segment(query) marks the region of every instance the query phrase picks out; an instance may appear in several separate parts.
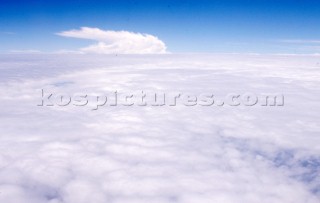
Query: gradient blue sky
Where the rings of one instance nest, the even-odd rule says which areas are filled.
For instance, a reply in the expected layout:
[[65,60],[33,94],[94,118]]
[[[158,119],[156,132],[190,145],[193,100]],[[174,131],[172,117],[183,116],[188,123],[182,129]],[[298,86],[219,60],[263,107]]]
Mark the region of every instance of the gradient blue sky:
[[52,52],[63,49],[76,50],[91,43],[91,41],[60,37],[54,34],[58,32],[79,28],[83,26],[100,28],[106,30],[124,30],[151,34],[157,36],[165,42],[170,52],[225,52],[288,53],[320,53],[320,1],[304,0],[239,0],[235,1],[229,0],[203,0],[185,1],[179,0],[171,1],[161,0],[103,1],[86,1],[82,0],[74,1],[61,0],[35,1],[2,0],[0,6],[0,52],[9,52],[13,50],[38,50],[46,52]]

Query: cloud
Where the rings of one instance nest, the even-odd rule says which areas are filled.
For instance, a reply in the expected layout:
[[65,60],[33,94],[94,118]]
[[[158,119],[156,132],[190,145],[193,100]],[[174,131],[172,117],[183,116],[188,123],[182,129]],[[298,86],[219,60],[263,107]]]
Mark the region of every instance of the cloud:
[[122,31],[102,30],[98,28],[82,27],[80,30],[73,30],[65,31],[57,33],[57,35],[68,37],[83,39],[87,39],[97,41],[97,43],[80,49],[80,51],[87,53],[112,54],[118,53],[121,54],[161,54],[166,53],[166,46],[164,42],[159,39],[155,36],[149,34],[145,34],[137,33],[126,31]]
[[320,44],[320,40],[310,40],[294,39],[287,39],[285,40],[281,40],[279,41],[285,43],[298,44]]
[[17,34],[15,32],[1,31],[0,30],[0,34],[13,35]]
[[[150,55],[139,57],[128,55],[113,56],[33,54],[35,55],[0,55],[0,105],[0,202],[11,203],[31,202],[36,203],[106,203],[154,202],[169,203],[193,202],[254,203],[286,202],[295,203],[320,203],[320,153],[319,98],[320,72],[315,66],[320,57],[310,56],[289,56],[241,54],[171,55]],[[96,111],[91,110],[92,106],[37,106],[41,100],[41,88],[47,93],[64,93],[68,95],[79,92],[104,94],[114,90],[132,92],[137,90],[162,91],[169,93],[176,90],[196,95],[202,92],[211,92],[218,96],[233,92],[273,93],[278,91],[285,94],[286,102],[284,107],[210,107],[156,106],[114,107],[107,105]]]
[[54,54],[83,54],[83,52],[82,51],[72,50],[63,49],[59,50],[52,52]]
[[28,49],[26,50],[10,50],[10,53],[20,53],[18,54],[23,53],[42,53],[42,52],[38,50]]

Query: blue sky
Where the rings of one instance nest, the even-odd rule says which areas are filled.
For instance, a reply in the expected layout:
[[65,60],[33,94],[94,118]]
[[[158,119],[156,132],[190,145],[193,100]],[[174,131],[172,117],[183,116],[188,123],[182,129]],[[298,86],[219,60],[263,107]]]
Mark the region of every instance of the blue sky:
[[84,26],[106,30],[124,30],[132,32],[146,33],[156,36],[166,44],[168,51],[173,53],[192,52],[221,52],[226,53],[235,52],[246,53],[250,52],[261,53],[320,53],[320,1],[280,0],[239,0],[235,1],[229,0],[168,1],[164,0],[134,1],[86,1],[82,0],[74,1],[62,1],[58,0],[52,1],[30,1],[2,0],[0,6],[0,52],[8,52],[15,50],[39,50],[45,52],[53,52],[59,50],[75,50],[93,43],[89,40],[84,40],[62,37],[55,34],[66,30],[79,29]]

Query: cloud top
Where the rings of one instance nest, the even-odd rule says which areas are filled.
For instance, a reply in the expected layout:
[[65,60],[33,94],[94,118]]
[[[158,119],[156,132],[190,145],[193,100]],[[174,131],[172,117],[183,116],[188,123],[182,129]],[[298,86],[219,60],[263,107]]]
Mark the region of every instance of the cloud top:
[[155,36],[149,34],[145,34],[137,33],[126,31],[122,31],[102,30],[98,28],[82,27],[78,30],[74,29],[74,30],[65,31],[57,33],[57,35],[68,37],[83,39],[87,39],[96,41],[96,43],[87,47],[81,48],[80,51],[87,53],[112,54],[161,54],[166,53],[166,46],[164,42],[159,39]]

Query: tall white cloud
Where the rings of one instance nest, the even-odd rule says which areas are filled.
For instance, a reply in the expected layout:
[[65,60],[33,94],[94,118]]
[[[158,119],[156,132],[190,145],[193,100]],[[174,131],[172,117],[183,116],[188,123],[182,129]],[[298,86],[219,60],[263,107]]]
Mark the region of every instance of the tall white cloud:
[[159,39],[155,36],[149,34],[145,34],[137,33],[126,31],[122,31],[102,30],[98,28],[82,27],[78,30],[74,30],[64,31],[56,34],[65,37],[70,37],[82,39],[87,39],[96,41],[98,42],[87,47],[81,48],[80,50],[86,53],[116,54],[118,53],[121,54],[159,54],[166,53],[166,46],[164,42]]

